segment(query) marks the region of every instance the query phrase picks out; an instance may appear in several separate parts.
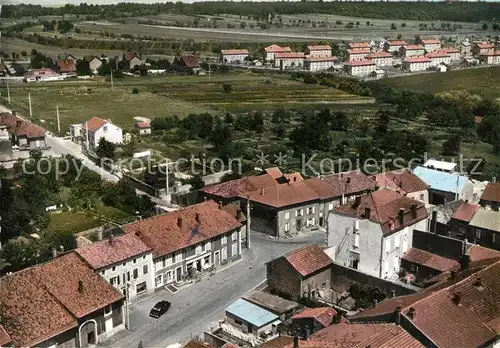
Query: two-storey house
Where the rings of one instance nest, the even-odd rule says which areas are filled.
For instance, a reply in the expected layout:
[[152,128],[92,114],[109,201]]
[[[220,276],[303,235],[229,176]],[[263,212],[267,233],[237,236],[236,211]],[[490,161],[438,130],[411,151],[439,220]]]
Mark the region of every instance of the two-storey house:
[[472,48],[472,53],[476,56],[480,56],[486,53],[490,52],[494,52],[496,48],[496,46],[494,43],[482,42],[478,42],[480,43],[475,43]]
[[230,49],[226,50],[221,50],[220,55],[220,61],[224,63],[235,63],[239,64],[243,63],[247,60],[249,55],[249,51],[246,49]]
[[405,45],[401,47],[400,51],[402,58],[407,58],[417,56],[422,56],[425,54],[425,50],[424,46],[420,45]]
[[328,244],[335,252],[334,258],[336,263],[353,268],[370,275],[382,278],[396,278],[400,268],[400,258],[412,245],[412,239],[413,229],[425,230],[427,226],[427,211],[423,202],[417,201],[393,191],[382,189],[358,198],[354,202],[337,207],[329,216],[329,227]]
[[348,49],[347,52],[347,60],[348,62],[355,61],[361,61],[366,60],[366,58],[371,52],[370,48],[358,48],[356,49]]
[[366,42],[352,42],[348,43],[348,49],[370,49],[370,43]]
[[391,53],[383,51],[378,51],[380,52],[374,52],[367,56],[366,58],[374,62],[377,67],[390,66],[394,65],[393,64],[393,57]]
[[290,53],[291,51],[290,47],[282,47],[278,45],[273,44],[264,48],[264,57],[265,61],[273,61],[275,58],[275,54],[278,53]]
[[97,74],[99,69],[102,65],[103,64],[102,60],[98,56],[92,55],[88,55],[84,57],[84,61],[88,67],[89,71],[93,74]]
[[155,288],[183,283],[185,280],[193,279],[206,273],[215,271],[221,266],[241,258],[241,231],[242,224],[234,217],[223,209],[214,201],[207,201],[164,215],[159,215],[134,223],[124,226],[125,233],[134,235],[151,248],[153,252]]
[[408,72],[424,71],[428,70],[431,66],[431,64],[432,60],[430,58],[423,56],[412,56],[403,60],[403,70],[410,71]]
[[124,68],[131,70],[144,64],[144,63],[139,54],[135,52],[124,52],[122,56],[122,61],[124,65]]
[[479,208],[474,214],[469,223],[467,234],[467,239],[486,247],[497,250],[500,250],[500,212],[498,211]]
[[442,51],[434,51],[429,53],[428,53],[424,56],[428,58],[432,61],[431,62],[430,65],[433,67],[442,64],[450,65],[451,63],[451,58],[450,54],[447,53]]
[[304,59],[304,68],[309,71],[325,71],[330,69],[334,67],[335,63],[338,62],[338,58],[335,56],[325,56],[321,57],[309,56]]
[[306,55],[313,57],[328,57],[332,56],[332,47],[329,45],[308,45],[306,49]]
[[429,185],[427,184],[412,172],[406,169],[390,171],[377,174],[374,178],[378,187],[388,189],[397,192],[410,198],[428,204],[429,202]]
[[122,293],[127,296],[131,302],[141,295],[151,294],[154,290],[154,283],[152,249],[133,234],[128,234],[116,237],[112,236],[107,240],[99,241],[76,249],[76,251],[92,268]]
[[459,48],[451,47],[446,47],[440,50],[450,55],[451,62],[452,61],[457,61],[461,59],[461,51]]
[[357,76],[368,76],[376,70],[376,65],[372,60],[368,59],[364,59],[362,60],[357,60],[349,61],[344,64],[344,69],[347,73],[348,75]]
[[441,41],[438,39],[422,39],[417,43],[421,44],[424,48],[426,52],[431,52],[440,50],[442,45]]
[[282,70],[289,69],[300,69],[304,66],[304,62],[305,56],[304,52],[278,52],[274,54],[274,67],[278,68]]
[[[97,148],[102,137],[109,142],[116,144],[121,144],[123,141],[123,132],[121,128],[113,124],[107,120],[98,117],[94,117],[88,121],[84,122],[81,126],[75,125],[71,126],[70,129],[70,133],[76,135],[73,137],[78,138],[77,133],[79,129],[81,133],[80,138],[85,143],[92,148]],[[71,128],[75,128],[73,131]]]
[[45,130],[36,124],[26,121],[16,116],[15,112],[11,113],[0,113],[0,126],[4,126],[13,145],[16,145],[20,147],[37,148],[42,148],[46,147],[45,134]]
[[389,40],[384,43],[384,49],[388,52],[392,54],[398,53],[400,51],[401,47],[408,45],[408,44],[406,41],[402,40]]
[[500,64],[500,50],[493,50],[495,51],[491,51],[480,54],[480,59],[483,63],[488,64]]

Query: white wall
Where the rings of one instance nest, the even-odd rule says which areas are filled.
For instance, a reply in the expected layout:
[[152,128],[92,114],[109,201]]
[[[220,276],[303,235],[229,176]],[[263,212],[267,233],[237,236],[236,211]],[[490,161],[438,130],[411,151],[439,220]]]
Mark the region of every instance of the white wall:
[[99,139],[104,138],[108,141],[115,144],[120,144],[123,142],[123,138],[122,129],[108,122],[108,123],[95,132],[96,133],[89,132],[89,140],[96,148],[99,144]]
[[412,199],[420,201],[426,203],[424,204],[428,204],[429,200],[429,194],[428,190],[420,190],[422,191],[411,192],[413,193],[408,193],[407,196],[408,197]]

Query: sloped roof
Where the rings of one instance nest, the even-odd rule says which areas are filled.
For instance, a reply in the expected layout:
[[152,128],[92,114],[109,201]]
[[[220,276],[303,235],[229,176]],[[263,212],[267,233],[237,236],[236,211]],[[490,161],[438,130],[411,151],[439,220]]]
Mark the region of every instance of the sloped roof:
[[296,271],[304,277],[305,277],[317,271],[329,266],[333,263],[332,259],[317,245],[310,245],[295,250],[283,256]]
[[87,55],[83,57],[84,60],[90,63],[92,60],[97,59],[100,61],[103,61],[98,56],[92,55]]
[[275,52],[291,52],[291,51],[290,47],[282,47],[278,45],[273,44],[273,45],[268,46],[264,48],[265,52],[271,53]]
[[[241,208],[236,204],[228,204],[224,206],[221,209],[229,214],[235,218],[238,219],[238,221],[242,223],[246,221],[246,218]],[[238,212],[240,215],[239,220],[238,218]]]
[[299,313],[296,314],[291,318],[294,319],[313,318],[323,325],[323,327],[327,327],[331,324],[334,317],[337,313],[333,308],[329,307],[317,307],[315,308],[308,308]]
[[310,56],[306,56],[305,61],[312,62],[316,62],[333,61],[338,61],[338,57],[334,56],[322,57]]
[[408,45],[408,43],[406,41],[402,40],[390,40],[386,42],[388,43],[386,44],[389,44],[391,46],[397,45],[399,46]]
[[441,44],[441,41],[438,39],[423,39],[421,40],[422,44]]
[[427,251],[415,248],[409,248],[402,256],[401,258],[407,261],[429,268],[442,272],[446,271],[460,265],[457,261],[450,259],[431,253]]
[[375,189],[377,183],[373,179],[359,171],[351,171],[320,178],[313,178],[307,179],[303,182],[312,189],[323,199],[333,198],[342,196],[342,194],[347,195],[355,194]]
[[278,184],[274,178],[269,175],[265,174],[263,175],[255,176],[251,176],[233,180],[222,183],[204,187],[199,191],[209,194],[225,198],[233,198],[246,195],[247,194],[258,189],[263,188],[270,187]]
[[230,49],[226,50],[221,50],[221,53],[224,55],[236,55],[249,54],[249,51],[246,49]]
[[435,52],[431,52],[426,54],[425,56],[428,58],[441,58],[450,57],[450,54],[446,52],[442,51],[437,51]]
[[12,340],[10,336],[5,330],[1,324],[0,327],[0,346],[4,346],[10,343],[12,343]]
[[375,61],[374,63],[371,59],[366,59],[362,60],[355,60],[349,61],[344,63],[345,66],[362,66],[375,65]]
[[424,46],[416,44],[414,45],[403,45],[403,48],[406,50],[424,50]]
[[135,52],[124,52],[123,55],[123,60],[127,61],[131,61],[132,59],[138,57],[136,58],[140,59],[140,56]]
[[57,62],[56,63],[60,71],[60,72],[64,73],[65,72],[76,72],[76,65],[74,60],[70,59],[59,59],[55,61]]
[[[336,208],[335,212],[359,218],[364,218],[368,208],[370,212],[369,220],[381,224],[383,233],[390,233],[403,227],[409,226],[428,217],[428,214],[424,203],[402,195],[396,192],[385,189],[380,190],[361,196],[357,202],[343,205]],[[402,225],[399,220],[400,211],[404,211],[403,220]],[[412,209],[415,209],[416,216],[414,219]]]
[[452,217],[454,219],[466,222],[470,222],[476,212],[479,208],[480,206],[476,204],[466,202],[462,202],[458,208],[454,213]]
[[93,269],[97,270],[123,261],[133,257],[138,256],[151,251],[151,248],[144,243],[137,237],[133,234],[128,234],[117,237],[114,237],[107,240],[104,240],[76,249],[76,251]]
[[498,211],[482,209],[478,209],[472,218],[469,223],[470,226],[478,227],[483,229],[487,229],[493,231],[500,232],[500,212]]
[[500,258],[500,251],[480,246],[481,245],[473,245],[468,249],[466,253],[470,258],[470,262],[475,262],[490,259]]
[[45,130],[39,126],[31,122],[25,121],[18,117],[10,113],[0,113],[0,125],[6,126],[8,132],[14,134],[18,136],[25,136],[28,138],[37,138],[45,136]]
[[412,56],[414,57],[409,57],[404,59],[404,62],[409,63],[424,63],[431,62],[431,59],[425,56]]
[[277,179],[283,176],[283,174],[279,168],[280,167],[272,167],[264,170],[266,173],[275,179]]
[[287,300],[278,296],[269,293],[258,291],[254,291],[242,297],[244,299],[255,304],[270,310],[270,311],[281,314],[287,312],[296,308],[300,306],[299,304],[293,301]]
[[305,57],[305,53],[303,52],[277,52],[279,53],[275,53],[275,58],[278,59],[304,59]]
[[486,186],[481,196],[481,200],[496,202],[500,202],[500,183],[495,183],[489,182]]
[[213,346],[208,343],[199,341],[197,340],[190,340],[190,341],[183,345],[182,348],[212,348]]
[[352,42],[348,44],[348,47],[352,49],[361,48],[369,48],[370,46],[371,45],[367,42]]
[[311,51],[318,50],[330,50],[333,48],[329,45],[309,45],[308,44],[307,49]]
[[144,129],[151,128],[151,126],[149,122],[137,122],[135,125],[136,127],[140,129]]
[[88,121],[83,123],[82,127],[85,129],[87,129],[92,132],[96,132],[101,128],[108,123],[108,121],[100,118],[98,117],[93,117]]
[[375,176],[375,180],[377,184],[380,188],[387,188],[394,191],[404,194],[416,192],[424,190],[428,188],[427,184],[417,176],[408,170],[406,169],[402,171],[398,170],[391,171],[380,173]]
[[[251,192],[249,196],[251,201],[260,203],[275,208],[280,208],[296,204],[300,204],[316,200],[320,200],[318,194],[310,188],[303,182],[299,181],[300,182],[292,182],[276,185]],[[245,198],[245,195],[241,195],[242,198]]]
[[357,48],[353,49],[349,49],[347,50],[348,54],[367,54],[371,53],[371,52],[370,48]]
[[380,52],[374,52],[367,56],[366,58],[370,59],[383,58],[387,58],[392,57],[392,54],[388,52],[382,51],[378,51]]
[[419,166],[420,167],[415,168],[413,172],[416,175],[429,185],[431,189],[434,189],[446,192],[459,193],[462,189],[464,185],[468,183],[468,179],[466,177],[458,175],[435,170]]
[[187,68],[198,68],[199,66],[198,62],[197,61],[197,57],[193,55],[186,55],[182,56],[175,57],[175,61],[176,61],[181,64]]
[[[129,234],[134,234],[139,237],[142,241],[153,249],[153,256],[159,256],[166,255],[189,246],[194,245],[220,235],[234,230],[243,226],[235,218],[220,208],[215,201],[210,200],[175,211],[167,214],[154,216],[150,218],[124,226],[124,231]],[[193,237],[193,231],[197,226],[198,232]],[[181,221],[181,226],[177,225]],[[198,216],[199,221],[196,220]]]

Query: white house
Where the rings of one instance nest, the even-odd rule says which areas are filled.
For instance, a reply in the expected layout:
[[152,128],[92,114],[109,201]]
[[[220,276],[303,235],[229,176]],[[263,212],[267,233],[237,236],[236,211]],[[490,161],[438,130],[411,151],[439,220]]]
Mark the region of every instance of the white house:
[[332,47],[329,45],[308,45],[306,50],[306,54],[312,57],[328,57],[332,56]]
[[366,58],[371,52],[369,48],[360,48],[358,49],[349,49],[347,50],[348,56],[348,61],[365,60]]
[[357,198],[355,202],[337,207],[328,217],[329,229],[328,244],[335,252],[335,262],[342,265],[356,269],[367,274],[385,279],[396,278],[399,271],[401,257],[412,245],[413,229],[425,230],[427,226],[427,211],[423,202],[417,201],[396,192],[385,189],[381,189],[372,193]]
[[448,48],[443,48],[441,51],[449,54],[450,56],[451,61],[457,61],[461,59],[461,50],[457,48],[451,47],[446,47]]
[[424,46],[420,45],[406,45],[402,47],[400,51],[402,57],[405,58],[416,56],[421,56],[425,54],[425,50]]
[[413,57],[407,58],[403,61],[403,70],[409,71],[411,72],[420,71],[424,71],[428,70],[431,66],[431,62],[432,62],[430,58],[423,56],[417,56]]
[[384,49],[388,52],[393,54],[399,52],[402,46],[408,45],[409,44],[405,41],[401,40],[395,40],[391,41],[386,41],[384,44]]
[[128,297],[131,302],[139,296],[154,293],[154,274],[152,249],[132,234],[115,237],[111,236],[108,240],[102,240],[76,249],[76,251],[92,268],[123,294],[127,296],[126,289],[128,292]]
[[431,60],[431,66],[435,67],[443,63],[447,65],[451,65],[451,57],[448,53],[440,51],[435,51],[427,54],[424,56]]
[[421,39],[419,43],[424,46],[425,51],[427,52],[431,52],[436,51],[441,49],[442,44],[440,40],[436,39]]
[[494,51],[486,52],[480,55],[480,60],[485,63],[488,64],[500,64],[500,50],[496,50]]
[[81,138],[84,142],[89,144],[92,147],[97,147],[101,138],[105,139],[109,142],[116,144],[121,144],[123,141],[123,133],[121,128],[114,125],[108,121],[97,117],[93,117],[92,119],[83,123],[81,129],[82,133]]
[[275,58],[275,54],[278,53],[290,53],[291,51],[290,47],[282,47],[278,45],[272,45],[264,48],[265,58],[266,61],[273,61]]
[[306,57],[304,60],[304,67],[306,70],[313,71],[324,71],[329,69],[333,67],[338,60],[339,59],[335,56],[314,57],[310,56],[312,57]]
[[386,66],[392,66],[393,64],[393,57],[391,53],[383,51],[378,51],[380,52],[374,52],[367,56],[366,58],[374,62],[377,67]]
[[62,75],[59,74],[51,69],[47,68],[43,68],[41,69],[32,69],[26,72],[24,76],[24,82],[39,82],[54,81],[58,81],[62,80],[66,78],[66,76]]
[[89,67],[89,69],[93,74],[97,74],[98,73],[98,69],[103,65],[102,61],[99,57],[92,55],[88,55],[90,56],[85,56],[84,59],[87,63]]
[[287,53],[274,53],[274,66],[282,70],[289,69],[294,69],[303,68],[305,56],[304,52],[289,52]]
[[226,63],[241,63],[245,62],[249,55],[249,51],[246,49],[230,49],[226,50],[221,50],[220,57],[220,61]]
[[350,75],[355,76],[367,76],[369,75],[376,70],[376,66],[375,64],[372,60],[366,59],[364,60],[356,60],[347,62],[344,64],[344,68],[346,72]]

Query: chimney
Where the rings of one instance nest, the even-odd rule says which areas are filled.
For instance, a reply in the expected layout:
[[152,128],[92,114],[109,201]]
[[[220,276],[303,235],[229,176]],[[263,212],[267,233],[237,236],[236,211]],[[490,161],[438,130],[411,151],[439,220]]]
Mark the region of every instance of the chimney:
[[97,233],[97,240],[100,241],[103,239],[103,233],[102,228],[98,228]]
[[79,293],[83,293],[84,291],[84,287],[83,282],[84,281],[80,280],[78,282],[78,291]]
[[17,120],[16,123],[16,127],[20,127],[22,123],[22,120]]
[[351,180],[351,179],[349,176],[346,180],[346,184],[350,184]]
[[470,201],[467,199],[466,198],[465,203],[468,203]]
[[400,225],[403,225],[404,223],[404,218],[405,210],[404,208],[400,208],[398,214],[398,218]]
[[295,182],[297,181],[297,177],[295,175],[293,178],[294,183]]
[[410,307],[407,313],[408,317],[412,320],[414,319],[416,315],[416,311],[415,308],[411,307]]
[[56,248],[52,248],[52,258],[54,258],[54,260],[57,256],[57,250]]
[[182,228],[182,217],[178,217],[177,220],[177,226],[180,228]]
[[223,204],[222,201],[218,201],[218,207],[221,208],[222,208]]
[[112,233],[109,238],[109,244],[112,245],[114,240],[114,237]]
[[293,340],[293,348],[299,348],[299,336],[298,338],[297,334],[295,334]]
[[432,213],[431,223],[430,230],[432,232],[436,234],[437,234],[437,210],[434,210]]
[[200,217],[199,213],[196,213],[195,216],[195,221],[198,223],[200,223]]
[[399,305],[395,308],[395,313],[394,311],[395,317],[395,323],[396,325],[400,325],[401,319],[401,315],[402,307],[403,306]]
[[394,290],[389,291],[391,292],[391,298],[397,297],[396,296],[396,291]]
[[365,219],[370,219],[371,213],[371,209],[369,207],[365,207],[365,211],[364,216]]
[[457,271],[455,270],[451,270],[450,273],[450,280],[451,280],[455,281],[457,278]]
[[469,268],[470,260],[470,256],[468,255],[462,255],[460,258],[459,262],[461,267],[461,270],[465,270]]
[[460,292],[457,292],[453,294],[453,298],[452,299],[455,304],[458,305],[460,304],[461,298]]
[[476,287],[480,287],[482,286],[482,282],[481,277],[478,277],[474,282],[474,284],[472,284]]
[[264,195],[264,187],[262,187],[260,193],[260,195]]
[[417,217],[417,205],[415,204],[413,204],[411,205],[412,219],[416,219]]

